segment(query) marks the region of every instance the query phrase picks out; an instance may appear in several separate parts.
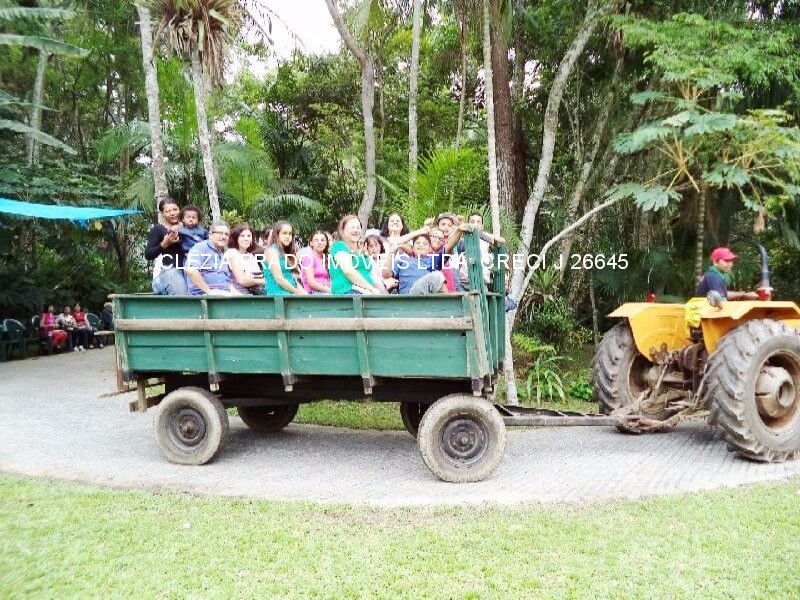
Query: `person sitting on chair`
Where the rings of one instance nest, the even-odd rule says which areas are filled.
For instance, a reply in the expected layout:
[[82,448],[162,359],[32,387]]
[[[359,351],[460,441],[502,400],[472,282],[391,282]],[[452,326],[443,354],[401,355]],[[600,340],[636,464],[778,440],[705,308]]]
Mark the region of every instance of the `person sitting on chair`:
[[46,342],[49,337],[53,349],[63,349],[67,345],[69,334],[67,331],[57,328],[57,318],[54,312],[54,305],[49,305],[46,311],[42,313],[39,319],[39,336],[41,341]]

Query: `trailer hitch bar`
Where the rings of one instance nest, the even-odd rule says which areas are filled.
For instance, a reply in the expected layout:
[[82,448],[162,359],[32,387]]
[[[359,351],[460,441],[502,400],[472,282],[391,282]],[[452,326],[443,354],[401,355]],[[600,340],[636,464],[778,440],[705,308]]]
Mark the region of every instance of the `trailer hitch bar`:
[[610,415],[589,414],[569,411],[562,411],[551,409],[537,408],[495,404],[496,408],[503,418],[505,426],[615,426],[618,422],[618,418]]

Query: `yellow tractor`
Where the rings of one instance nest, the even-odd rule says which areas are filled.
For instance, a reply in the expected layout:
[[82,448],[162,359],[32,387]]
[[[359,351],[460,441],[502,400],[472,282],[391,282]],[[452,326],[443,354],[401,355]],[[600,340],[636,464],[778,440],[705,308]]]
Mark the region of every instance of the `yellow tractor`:
[[602,413],[616,415],[618,429],[636,433],[667,430],[686,418],[708,416],[710,424],[720,427],[730,450],[753,460],[775,462],[791,459],[800,454],[800,319],[800,308],[793,302],[771,301],[721,301],[714,297],[692,299],[686,304],[626,303],[608,316],[623,319],[606,333],[598,347],[592,363],[594,393]]

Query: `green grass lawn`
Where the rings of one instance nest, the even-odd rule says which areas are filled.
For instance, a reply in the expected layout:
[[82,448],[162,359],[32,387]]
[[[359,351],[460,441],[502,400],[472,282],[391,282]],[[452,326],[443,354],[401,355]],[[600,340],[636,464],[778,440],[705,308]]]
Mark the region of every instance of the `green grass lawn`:
[[800,502],[799,481],[636,502],[630,501],[587,507],[383,509],[200,497],[171,493],[126,492],[0,476],[0,597],[264,597],[508,598],[537,597],[736,597],[800,598]]

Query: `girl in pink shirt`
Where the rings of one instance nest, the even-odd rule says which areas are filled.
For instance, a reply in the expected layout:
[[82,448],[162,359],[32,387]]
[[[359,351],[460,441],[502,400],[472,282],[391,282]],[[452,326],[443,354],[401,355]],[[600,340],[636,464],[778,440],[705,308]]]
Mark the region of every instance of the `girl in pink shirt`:
[[314,232],[309,241],[309,247],[300,253],[299,259],[300,263],[300,277],[302,285],[309,294],[330,294],[330,277],[327,266],[327,260],[329,248],[327,234],[323,231],[319,230]]

